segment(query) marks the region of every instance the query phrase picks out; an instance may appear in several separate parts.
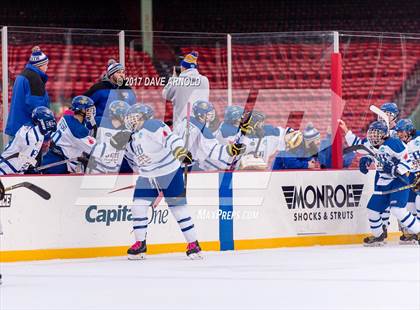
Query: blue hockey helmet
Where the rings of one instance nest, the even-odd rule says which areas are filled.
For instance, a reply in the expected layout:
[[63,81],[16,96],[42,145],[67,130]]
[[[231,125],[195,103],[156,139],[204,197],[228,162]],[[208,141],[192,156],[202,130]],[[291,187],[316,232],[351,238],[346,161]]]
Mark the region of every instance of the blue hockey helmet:
[[402,131],[411,132],[415,131],[415,128],[413,122],[409,119],[402,119],[397,122],[395,129],[397,132]]
[[95,106],[94,101],[89,97],[82,95],[81,95],[73,98],[71,105],[71,110],[75,112],[84,112],[84,114],[86,110]]
[[407,142],[416,134],[416,129],[413,123],[410,119],[401,119],[396,123],[395,130],[402,141]]
[[383,144],[384,141],[388,135],[388,128],[385,122],[381,121],[373,121],[369,126],[367,133],[367,138],[371,145],[377,147]]
[[144,104],[135,104],[128,109],[125,115],[124,120],[126,128],[132,131],[140,130],[144,122],[145,121],[154,117],[154,112],[152,108],[148,105]]
[[192,112],[194,116],[197,120],[201,122],[206,123],[213,121],[215,117],[215,109],[212,103],[208,101],[202,100],[198,100],[193,104],[192,111]]
[[41,107],[36,107],[32,112],[32,119],[33,123],[39,127],[40,131],[43,135],[47,135],[57,130],[57,124],[53,112],[49,109],[43,106],[39,106]]
[[130,106],[127,102],[121,100],[118,100],[111,102],[108,108],[109,118],[113,119],[117,119],[121,121],[123,121],[126,114]]
[[243,107],[232,105],[234,106],[228,106],[225,108],[224,119],[225,122],[232,124],[238,121],[240,121],[244,112],[244,108],[241,108]]
[[381,105],[380,109],[384,112],[391,115],[393,118],[394,120],[399,114],[399,110],[396,104],[397,103],[392,102],[388,102]]

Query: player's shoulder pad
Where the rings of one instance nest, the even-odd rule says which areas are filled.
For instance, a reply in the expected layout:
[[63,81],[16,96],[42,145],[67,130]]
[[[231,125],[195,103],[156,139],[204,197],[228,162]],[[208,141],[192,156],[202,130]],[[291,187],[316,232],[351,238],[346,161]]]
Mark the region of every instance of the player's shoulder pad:
[[263,127],[264,131],[264,135],[267,136],[280,136],[280,129],[271,125],[264,125]]
[[391,137],[386,140],[385,139],[384,145],[388,146],[390,149],[397,153],[403,152],[406,147],[405,146],[398,138],[395,138]]
[[231,136],[235,136],[239,130],[238,127],[236,127],[231,124],[230,124],[223,122],[220,128],[220,132],[223,138],[226,138]]
[[89,131],[87,128],[71,115],[64,115],[63,117],[67,124],[70,130],[74,137],[81,139],[86,137],[89,135]]
[[162,121],[155,119],[149,119],[151,120],[146,120],[143,126],[143,129],[147,130],[151,132],[155,132],[160,128],[162,128],[166,126]]
[[199,128],[203,136],[207,139],[213,139],[215,138],[213,134],[208,127],[205,126],[205,124],[201,123],[196,119],[193,117],[190,118],[190,123],[194,125],[198,128]]

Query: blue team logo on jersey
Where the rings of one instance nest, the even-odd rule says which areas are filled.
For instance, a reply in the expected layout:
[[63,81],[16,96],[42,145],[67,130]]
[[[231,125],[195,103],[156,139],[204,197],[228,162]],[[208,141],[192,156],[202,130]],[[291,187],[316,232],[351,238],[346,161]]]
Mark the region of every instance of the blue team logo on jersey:
[[416,140],[415,142],[415,146],[420,146],[420,140]]
[[383,146],[382,145],[379,149],[380,152],[385,152],[385,147]]

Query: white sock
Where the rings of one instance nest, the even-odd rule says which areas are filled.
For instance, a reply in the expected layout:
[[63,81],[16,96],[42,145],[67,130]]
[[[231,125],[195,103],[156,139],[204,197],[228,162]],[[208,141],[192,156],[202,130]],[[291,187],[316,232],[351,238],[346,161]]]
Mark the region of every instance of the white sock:
[[416,234],[418,233],[420,228],[417,219],[405,208],[392,207],[391,209],[391,213],[399,220],[402,226],[406,228],[412,233]]
[[135,236],[136,241],[143,241],[147,238],[146,237],[148,222],[147,212],[150,205],[150,201],[140,199],[136,199],[133,204],[131,208],[132,215],[133,221],[133,229]]
[[382,221],[382,225],[383,224],[387,227],[388,227],[390,223],[389,221],[390,213],[390,209],[389,207],[385,209],[386,210],[380,213]]
[[186,205],[182,205],[178,206],[170,206],[169,208],[177,221],[184,236],[187,242],[189,243],[193,242],[197,240],[196,233],[192,219],[188,211],[188,209]]
[[383,232],[382,224],[381,213],[373,210],[368,209],[368,214],[369,222],[372,233],[375,237],[379,237]]

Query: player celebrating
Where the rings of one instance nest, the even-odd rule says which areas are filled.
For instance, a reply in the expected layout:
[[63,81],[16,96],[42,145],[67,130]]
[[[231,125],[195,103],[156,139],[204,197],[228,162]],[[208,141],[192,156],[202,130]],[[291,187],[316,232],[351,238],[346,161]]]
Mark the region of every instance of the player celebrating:
[[[361,140],[359,144],[363,144],[374,156],[365,156],[360,159],[359,166],[361,172],[367,175],[369,166],[375,161],[376,166],[375,187],[377,194],[373,194],[369,201],[367,208],[372,236],[364,238],[364,245],[369,246],[379,246],[384,244],[385,234],[382,225],[381,213],[389,206],[390,212],[399,220],[402,226],[406,228],[411,232],[415,234],[419,234],[419,224],[416,219],[405,207],[407,203],[409,194],[409,190],[398,190],[407,184],[409,180],[407,175],[410,170],[411,162],[409,158],[407,150],[402,142],[395,138],[389,137],[388,129],[385,123],[380,121],[376,121],[370,124],[367,134],[367,140]],[[345,137],[347,142],[350,144],[355,140],[355,135],[348,131]],[[387,194],[380,194],[378,193],[390,191],[397,189],[397,191]]]
[[57,129],[57,124],[53,114],[48,108],[41,106],[34,109],[32,113],[32,122],[24,125],[18,130],[14,138],[5,149],[5,150],[0,157],[0,174],[4,175],[9,174],[19,174],[28,171],[28,169],[36,167],[38,165],[41,154],[41,148],[44,141],[48,138],[51,133]]
[[[395,126],[395,130],[400,140],[406,143],[408,152],[412,163],[411,169],[410,180],[412,184],[418,182],[420,177],[420,136],[416,130],[411,120],[407,119],[400,119]],[[409,193],[407,208],[416,218],[417,215],[417,221],[420,222],[420,195],[415,193],[418,189],[411,189]],[[411,243],[417,239],[417,236],[414,234],[410,234],[410,232],[406,230],[403,230],[403,234],[400,238],[400,243]]]
[[245,112],[239,121],[240,133],[235,134],[233,129],[238,123],[237,116],[239,109],[234,114],[235,123],[231,126],[226,126],[220,127],[219,139],[238,140],[239,134],[239,141],[246,145],[246,150],[239,162],[239,169],[267,169],[269,158],[278,151],[286,149],[286,143],[291,148],[295,147],[299,144],[298,140],[302,141],[302,134],[298,131],[294,131],[290,128],[274,127],[275,126],[265,124],[265,115],[257,111]]
[[[95,160],[95,164],[93,168],[88,165],[86,171],[89,173],[119,173],[124,156],[125,150],[117,150],[111,142],[111,137],[120,132],[126,129],[124,122],[124,118],[126,113],[130,107],[129,104],[124,101],[116,100],[109,105],[107,113],[108,113],[107,117],[102,118],[101,125],[99,128],[96,136],[97,142],[92,151],[92,155]],[[129,136],[125,135],[127,140],[128,141]]]
[[47,174],[57,174],[79,172],[78,167],[80,163],[87,164],[88,160],[85,154],[90,154],[96,142],[95,138],[89,135],[89,130],[86,125],[91,119],[95,117],[94,112],[94,103],[88,96],[77,96],[73,98],[71,109],[75,115],[64,115],[59,121],[57,130],[52,136],[52,141],[49,152],[43,158],[43,164],[48,164],[57,163],[65,160],[68,162],[43,170]]
[[[137,180],[134,193],[132,210],[133,218],[133,228],[136,241],[127,251],[129,259],[141,259],[145,257],[146,249],[146,234],[148,222],[147,212],[149,207],[162,191],[171,212],[177,221],[188,244],[186,254],[192,259],[202,258],[200,254],[201,249],[197,240],[195,228],[186,204],[186,194],[184,186],[184,181],[180,161],[188,164],[192,162],[191,154],[185,149],[183,140],[171,131],[169,127],[159,120],[151,119],[144,111],[144,106],[136,104],[129,109],[125,117],[126,127],[133,133],[127,149],[132,153],[140,175]],[[115,144],[118,150],[126,147],[124,140],[120,145]]]
[[187,118],[174,129],[174,132],[185,140],[188,140],[188,145],[185,147],[193,154],[193,158],[197,161],[195,168],[206,171],[225,169],[230,166],[233,159],[245,151],[245,146],[241,143],[234,143],[226,145],[218,142],[209,128],[209,124],[214,120],[215,110],[213,104],[210,102],[202,100],[198,100],[193,104],[192,113],[187,131]]
[[239,130],[239,126],[244,113],[244,108],[239,106],[233,105],[225,107],[224,119],[215,133],[215,137],[220,143],[227,144],[233,142],[231,139],[236,136]]

